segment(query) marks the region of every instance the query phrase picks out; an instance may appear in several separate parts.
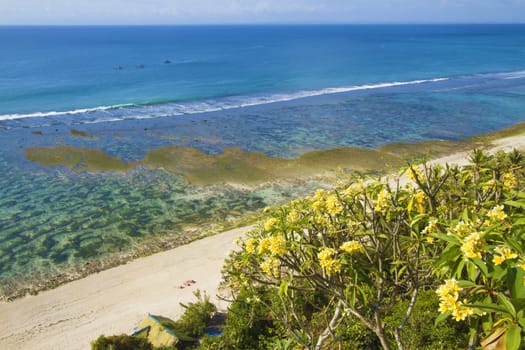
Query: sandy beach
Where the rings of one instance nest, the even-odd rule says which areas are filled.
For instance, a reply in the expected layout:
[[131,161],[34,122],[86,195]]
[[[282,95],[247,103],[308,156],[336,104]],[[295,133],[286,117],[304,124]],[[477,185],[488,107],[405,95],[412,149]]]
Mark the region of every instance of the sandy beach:
[[[6,350],[39,349],[90,349],[90,342],[102,334],[111,335],[131,332],[149,313],[160,315],[176,319],[183,311],[179,304],[195,301],[193,292],[198,289],[206,292],[220,310],[226,307],[216,296],[221,276],[220,272],[223,260],[234,246],[233,241],[249,228],[241,228],[208,237],[174,249],[136,260],[128,264],[116,267],[61,286],[55,289],[42,292],[35,296],[29,296],[7,303],[0,304],[0,349]],[[186,280],[195,280],[196,283],[181,289],[180,287]]]
[[[148,313],[159,314],[176,319],[181,313],[182,309],[178,303],[194,301],[193,292],[198,289],[207,292],[219,309],[224,309],[228,306],[216,297],[221,276],[220,271],[223,260],[234,246],[233,241],[250,228],[246,227],[226,232],[210,237],[164,252],[136,260],[125,265],[110,269],[61,286],[53,290],[42,292],[35,296],[29,296],[7,303],[0,303],[0,349],[89,349],[89,342],[102,334],[110,335],[124,333],[131,333],[133,329]],[[488,150],[492,152],[503,150],[508,151],[514,148],[525,149],[525,136],[514,136],[493,141]],[[466,164],[468,152],[461,152],[433,160],[433,164]],[[181,289],[180,286],[187,280],[195,280],[196,283]]]

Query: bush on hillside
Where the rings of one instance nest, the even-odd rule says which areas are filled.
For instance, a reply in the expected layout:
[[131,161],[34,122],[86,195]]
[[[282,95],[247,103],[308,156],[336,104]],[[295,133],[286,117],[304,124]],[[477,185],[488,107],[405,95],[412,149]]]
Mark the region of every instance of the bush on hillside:
[[[332,191],[317,191],[314,196],[292,202],[270,212],[268,218],[240,244],[240,250],[232,253],[224,269],[225,280],[235,295],[242,297],[250,307],[270,316],[280,337],[289,339],[307,349],[321,349],[340,343],[351,322],[359,322],[361,333],[371,332],[384,349],[411,348],[415,339],[406,336],[405,328],[417,319],[417,302],[424,290],[435,289],[439,298],[437,323],[449,317],[469,327],[472,347],[484,337],[484,343],[502,344],[505,340],[508,349],[519,349],[525,318],[524,298],[525,252],[522,244],[525,221],[525,162],[519,151],[492,156],[476,150],[465,168],[443,166],[411,165],[405,172],[406,181],[357,178],[347,187]],[[432,338],[432,331],[426,324],[424,333]],[[276,298],[260,298],[261,291]],[[450,338],[444,335],[440,341],[448,342]],[[460,327],[451,333],[465,331]],[[417,342],[422,345],[426,340],[421,338]]]

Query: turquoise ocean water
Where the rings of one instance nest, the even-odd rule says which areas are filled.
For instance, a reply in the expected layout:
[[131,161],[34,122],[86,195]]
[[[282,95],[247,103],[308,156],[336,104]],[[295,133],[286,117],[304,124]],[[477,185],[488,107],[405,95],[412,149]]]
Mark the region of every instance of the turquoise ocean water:
[[[230,146],[290,158],[309,150],[348,146],[371,148],[394,142],[411,142],[432,139],[458,139],[499,129],[525,120],[525,25],[444,25],[348,26],[64,27],[0,27],[0,229],[0,288],[13,285],[22,286],[38,277],[51,276],[64,269],[113,257],[136,249],[146,241],[170,239],[178,235],[183,227],[210,224],[311,192],[323,183],[301,182],[263,186],[250,192],[227,186],[194,187],[185,183],[180,177],[160,171],[136,170],[128,174],[79,174],[59,168],[48,169],[25,160],[23,152],[27,147],[65,145],[102,149],[125,160],[140,160],[148,149],[171,145],[190,146],[215,155]],[[72,135],[70,129],[80,130],[95,137],[88,138]]]

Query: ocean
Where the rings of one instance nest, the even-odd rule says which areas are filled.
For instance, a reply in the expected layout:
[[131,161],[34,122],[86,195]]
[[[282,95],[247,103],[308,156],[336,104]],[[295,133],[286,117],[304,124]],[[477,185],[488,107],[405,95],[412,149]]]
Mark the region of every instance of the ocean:
[[308,151],[347,147],[373,149],[390,143],[432,140],[456,140],[501,129],[525,120],[525,25],[296,25],[290,26],[0,27],[0,230],[0,292],[24,288],[39,281],[130,254],[143,254],[169,246],[168,242],[185,240],[181,232],[199,233],[199,227],[208,227],[301,196],[327,184],[320,180],[274,182],[247,190],[238,186],[189,184],[183,177],[163,170],[140,167],[128,172],[80,172],[61,166],[48,167],[27,159],[27,149],[62,146],[102,151],[125,162],[141,161],[152,149],[175,146],[195,149],[214,156],[233,148],[292,160]]

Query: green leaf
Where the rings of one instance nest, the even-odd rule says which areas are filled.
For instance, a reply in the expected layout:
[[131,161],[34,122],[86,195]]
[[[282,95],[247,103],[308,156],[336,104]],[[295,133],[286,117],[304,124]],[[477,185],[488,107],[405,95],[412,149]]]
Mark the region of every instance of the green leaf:
[[435,320],[434,325],[435,327],[445,320],[450,314],[450,312],[446,312],[438,315],[438,316]]
[[521,299],[525,298],[525,287],[523,283],[523,278],[524,280],[525,273],[522,269],[518,268],[512,268],[508,270],[507,277],[507,285],[510,292],[511,298],[516,299]]
[[520,318],[518,321],[518,322],[522,329],[525,328],[525,318]]
[[488,276],[489,275],[487,267],[483,260],[476,258],[472,258],[474,259],[471,259],[474,264],[479,268],[484,276]]
[[429,235],[429,236],[451,243],[455,245],[460,245],[460,241],[456,236],[438,233],[433,233]]
[[471,304],[467,304],[467,306],[479,309],[479,310],[487,312],[495,312],[504,314],[508,314],[507,309],[502,306],[496,304],[490,303],[473,303]]
[[492,274],[492,277],[494,281],[498,282],[502,280],[503,278],[507,276],[507,274],[508,270],[505,268],[500,267],[502,266],[496,266],[498,265],[494,266],[494,270]]
[[465,208],[462,213],[462,218],[464,222],[468,222],[470,221],[468,209],[466,208]]
[[518,350],[520,346],[521,342],[521,328],[518,326],[514,326],[512,327],[511,327],[505,332],[506,350]]
[[288,292],[289,282],[285,280],[284,279],[281,283],[279,290],[279,295],[282,296],[288,296]]
[[504,295],[500,293],[498,294],[498,298],[502,305],[507,311],[507,313],[511,315],[515,320],[516,317],[516,311],[514,306],[510,300]]
[[508,200],[510,201],[505,201],[504,204],[510,206],[519,208],[524,209],[525,209],[525,201],[518,201]]
[[506,237],[505,241],[511,248],[519,253],[522,253],[522,244],[516,240],[510,237]]
[[477,284],[471,281],[467,280],[461,280],[457,281],[459,287],[462,288],[467,288],[476,287],[477,285]]

